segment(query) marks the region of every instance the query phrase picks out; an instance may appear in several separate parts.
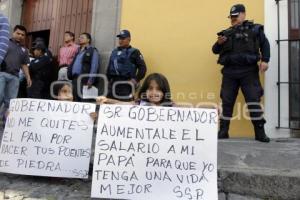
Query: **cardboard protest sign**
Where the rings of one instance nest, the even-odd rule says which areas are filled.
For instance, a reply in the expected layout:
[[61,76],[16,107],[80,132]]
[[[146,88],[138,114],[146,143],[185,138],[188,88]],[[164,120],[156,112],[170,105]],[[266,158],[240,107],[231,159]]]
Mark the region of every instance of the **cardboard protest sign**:
[[88,174],[91,152],[91,147],[93,128],[93,121],[90,116],[90,112],[95,112],[95,104],[79,103],[63,101],[56,101],[33,99],[15,99],[10,102],[9,114],[4,131],[0,148],[0,172],[28,175],[76,178],[88,178]]
[[218,113],[216,109],[196,109],[165,107],[135,106],[107,105],[100,106],[95,151],[92,188],[91,196],[95,198],[111,198],[116,199],[147,200],[168,199],[166,200],[191,199],[198,200],[202,199],[213,200],[217,200],[217,131]]

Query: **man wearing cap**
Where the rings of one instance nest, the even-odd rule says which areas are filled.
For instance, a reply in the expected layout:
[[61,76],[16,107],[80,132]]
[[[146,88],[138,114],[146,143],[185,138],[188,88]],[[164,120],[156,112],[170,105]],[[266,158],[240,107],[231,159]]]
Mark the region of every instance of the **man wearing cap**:
[[50,89],[51,83],[57,79],[57,70],[55,66],[53,64],[53,55],[51,51],[47,47],[45,39],[41,37],[37,37],[33,42],[32,45],[33,47],[39,44],[43,45],[45,47],[44,54],[49,57],[50,62],[51,63],[47,65],[47,69],[44,70],[47,70],[47,79],[44,80],[44,84],[42,92],[42,98],[45,99],[50,99]]
[[127,30],[122,30],[117,36],[119,39],[119,46],[113,50],[111,54],[107,71],[107,75],[109,82],[109,86],[108,97],[111,98],[123,101],[129,101],[133,99],[134,91],[138,84],[140,80],[144,79],[147,70],[145,62],[141,53],[138,49],[134,48],[130,45],[131,39],[131,33]]
[[255,133],[255,139],[262,142],[268,142],[271,140],[265,135],[264,125],[266,121],[263,117],[263,112],[260,104],[260,100],[263,95],[263,90],[259,78],[259,71],[264,72],[268,69],[268,64],[270,57],[270,45],[264,33],[264,27],[259,24],[255,24],[251,21],[245,20],[246,16],[246,11],[245,6],[241,4],[237,4],[231,8],[230,13],[231,27],[218,33],[218,38],[212,49],[213,53],[219,54],[218,63],[224,66],[222,70],[221,69],[223,75],[221,88],[222,110],[222,114],[220,122],[220,129],[218,135],[219,139],[224,139],[229,138],[228,130],[234,107],[239,88],[241,89],[247,103]]
[[32,46],[34,59],[30,62],[29,69],[30,74],[32,81],[32,86],[28,88],[27,92],[27,96],[30,98],[37,98],[39,99],[44,98],[43,94],[43,90],[46,83],[47,77],[49,74],[49,69],[51,64],[51,60],[49,56],[45,54],[46,50],[46,48],[45,44],[41,43],[36,43],[33,47]]
[[45,55],[49,57],[49,58],[52,63],[53,57],[53,56],[52,52],[48,49],[44,38],[40,37],[38,37],[33,41],[32,45],[35,46],[37,44],[41,44],[45,46],[46,47],[45,51]]

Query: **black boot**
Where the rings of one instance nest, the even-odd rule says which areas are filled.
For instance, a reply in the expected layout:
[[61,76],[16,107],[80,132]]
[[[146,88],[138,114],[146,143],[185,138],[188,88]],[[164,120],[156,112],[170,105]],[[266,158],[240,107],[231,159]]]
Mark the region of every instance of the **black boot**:
[[220,122],[220,128],[218,134],[218,139],[227,139],[229,138],[229,134],[228,134],[230,122],[229,120],[225,120],[221,119]]
[[255,140],[262,142],[268,143],[270,142],[270,138],[266,135],[264,127],[264,123],[257,123],[259,124],[254,124],[255,138]]

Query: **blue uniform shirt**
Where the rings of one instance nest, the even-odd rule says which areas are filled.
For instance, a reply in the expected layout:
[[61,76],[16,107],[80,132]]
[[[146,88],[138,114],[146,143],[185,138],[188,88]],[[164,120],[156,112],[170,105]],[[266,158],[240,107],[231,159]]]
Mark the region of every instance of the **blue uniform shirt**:
[[[76,57],[74,62],[72,70],[72,74],[73,76],[76,75],[78,76],[81,75],[82,71],[82,60],[85,53],[87,49],[91,47],[90,45],[89,45],[79,52]],[[90,73],[88,74],[91,74],[89,75],[96,74],[98,69],[100,59],[99,61],[99,58],[98,53],[96,49],[94,49],[91,65]],[[88,82],[93,83],[94,81],[94,77],[90,77],[88,81]]]

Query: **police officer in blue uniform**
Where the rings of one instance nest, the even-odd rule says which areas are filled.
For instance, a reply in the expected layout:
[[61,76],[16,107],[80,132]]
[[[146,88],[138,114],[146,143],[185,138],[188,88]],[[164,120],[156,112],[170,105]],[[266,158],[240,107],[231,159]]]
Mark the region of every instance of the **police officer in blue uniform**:
[[247,103],[255,133],[255,139],[261,142],[270,142],[270,140],[267,136],[264,129],[265,120],[263,117],[263,112],[260,104],[260,100],[263,95],[263,90],[259,78],[259,71],[264,72],[268,69],[268,64],[270,57],[270,45],[264,33],[264,27],[259,24],[254,24],[253,22],[246,20],[246,11],[245,6],[241,4],[233,5],[230,11],[231,27],[218,33],[218,39],[212,49],[214,54],[219,54],[218,63],[224,66],[222,70],[223,77],[222,78],[221,94],[222,104],[222,115],[220,121],[220,129],[218,135],[219,139],[224,139],[229,138],[229,134],[228,134],[230,122],[239,88],[241,89]]
[[79,102],[89,102],[92,100],[82,98],[83,87],[84,85],[90,88],[98,85],[98,80],[96,76],[99,74],[100,66],[100,55],[98,51],[95,47],[91,45],[92,41],[92,38],[90,34],[86,32],[80,34],[79,39],[79,43],[80,47],[74,58],[72,63],[68,67],[67,76],[68,74],[68,79],[72,81],[73,88],[72,89],[73,93],[74,101]]
[[145,76],[147,69],[144,59],[141,53],[138,49],[134,48],[130,45],[131,39],[131,33],[127,30],[122,30],[117,36],[119,39],[119,46],[113,50],[110,57],[109,64],[107,70],[107,77],[109,82],[108,97],[111,98],[123,101],[129,101],[133,100],[134,91],[137,87],[139,83]]

